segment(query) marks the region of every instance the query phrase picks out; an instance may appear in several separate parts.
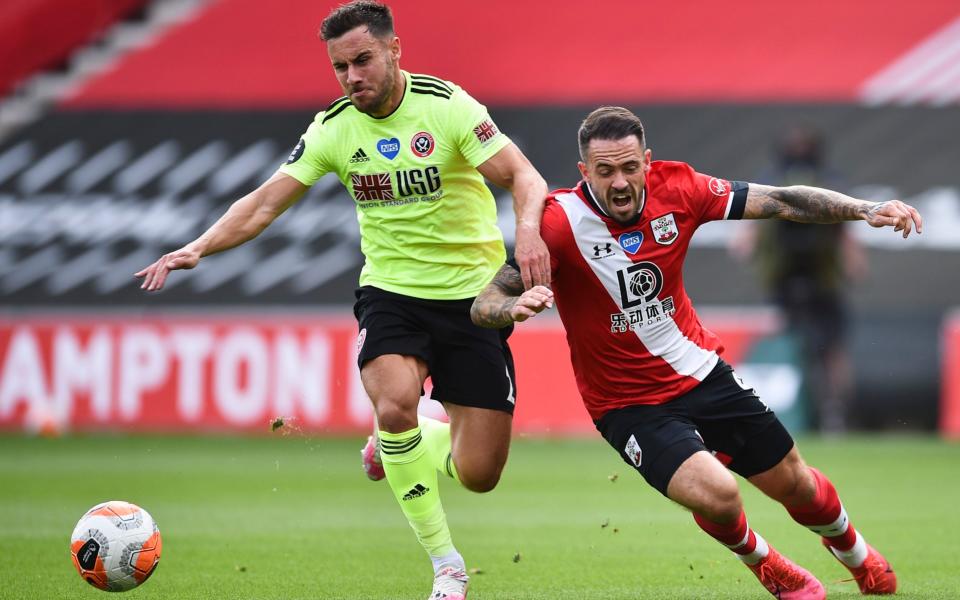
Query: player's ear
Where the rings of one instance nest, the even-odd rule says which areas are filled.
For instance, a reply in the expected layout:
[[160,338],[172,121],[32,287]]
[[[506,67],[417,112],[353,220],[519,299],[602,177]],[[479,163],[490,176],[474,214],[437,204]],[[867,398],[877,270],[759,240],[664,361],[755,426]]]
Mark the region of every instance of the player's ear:
[[650,168],[650,164],[652,159],[652,152],[649,148],[645,149],[644,153],[643,168],[645,173],[649,172]]
[[400,41],[398,37],[394,36],[390,42],[389,45],[390,52],[393,59],[395,61],[399,60],[401,56],[401,50]]
[[578,168],[581,174],[584,179],[588,179],[588,175],[587,166],[584,162],[580,161],[579,163],[578,161]]

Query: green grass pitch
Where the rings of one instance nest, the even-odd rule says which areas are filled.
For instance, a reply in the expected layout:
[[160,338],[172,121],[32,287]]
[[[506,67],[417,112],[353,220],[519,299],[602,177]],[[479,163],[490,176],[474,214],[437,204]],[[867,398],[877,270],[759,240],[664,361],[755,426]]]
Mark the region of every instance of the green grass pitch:
[[[385,483],[366,481],[359,464],[360,440],[270,435],[253,438],[82,436],[47,439],[0,435],[0,599],[106,599],[77,576],[69,560],[68,537],[83,511],[98,502],[116,498],[141,504],[157,519],[164,541],[162,561],[152,579],[123,597],[133,600],[164,599],[406,599],[425,600],[431,584],[431,569]],[[725,549],[697,529],[689,515],[654,492],[598,438],[570,440],[516,439],[501,485],[491,494],[474,495],[446,481],[440,483],[455,542],[473,570],[470,600],[692,598],[769,598],[751,574]],[[802,454],[833,478],[855,525],[891,560],[901,581],[900,598],[955,598],[960,596],[960,482],[960,446],[921,437],[858,437],[842,440],[802,439]],[[811,533],[794,524],[780,507],[744,486],[744,498],[750,523],[776,547],[822,579],[831,598],[857,598],[856,587]]]

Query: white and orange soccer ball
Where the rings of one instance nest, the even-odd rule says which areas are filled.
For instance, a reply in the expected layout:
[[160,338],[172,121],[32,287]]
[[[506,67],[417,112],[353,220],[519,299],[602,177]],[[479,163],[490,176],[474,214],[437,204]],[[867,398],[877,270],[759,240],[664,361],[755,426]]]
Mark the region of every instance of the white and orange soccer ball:
[[120,501],[109,501],[95,506],[85,513],[76,525],[71,538],[71,558],[81,577],[93,586],[106,591],[126,591],[143,583],[155,570],[159,562],[162,545],[160,533],[156,523],[147,511],[131,503]]

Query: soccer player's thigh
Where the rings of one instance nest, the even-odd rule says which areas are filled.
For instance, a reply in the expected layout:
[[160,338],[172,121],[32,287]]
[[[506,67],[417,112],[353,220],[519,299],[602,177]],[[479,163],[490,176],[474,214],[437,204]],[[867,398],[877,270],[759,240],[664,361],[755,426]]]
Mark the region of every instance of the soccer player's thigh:
[[746,478],[768,471],[782,462],[794,447],[793,439],[770,408],[762,402],[755,390],[750,387],[722,360],[714,370],[689,396],[695,422],[706,446],[731,470]]
[[394,433],[407,431],[417,426],[417,408],[430,357],[430,336],[401,297],[373,288],[365,287],[358,290],[354,311],[359,325],[357,361],[364,389],[373,402],[379,428]]
[[685,398],[681,397],[665,404],[653,405],[634,405],[609,411],[596,422],[598,430],[628,465],[638,471],[647,482],[665,496],[699,513],[714,516],[719,512],[726,512],[727,504],[738,502],[737,484],[723,466],[708,452],[696,430],[696,425],[688,418]]
[[477,327],[470,322],[468,311],[462,314],[446,315],[443,322],[434,332],[433,360],[429,363],[433,385],[432,398],[442,402],[450,418],[453,458],[462,482],[472,489],[491,489],[496,485],[508,455],[516,393],[513,358],[506,341],[511,329],[494,330]]

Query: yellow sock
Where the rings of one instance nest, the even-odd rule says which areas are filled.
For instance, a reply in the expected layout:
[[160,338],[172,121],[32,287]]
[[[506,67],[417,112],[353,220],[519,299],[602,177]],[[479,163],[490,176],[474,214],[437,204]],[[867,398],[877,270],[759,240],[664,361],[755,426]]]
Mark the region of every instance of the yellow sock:
[[431,557],[442,557],[455,551],[439,495],[437,470],[430,453],[423,442],[422,430],[418,427],[398,434],[380,431],[381,458],[388,482],[400,506],[421,544]]
[[450,428],[450,424],[422,415],[417,415],[422,435],[423,442],[436,467],[437,471],[459,482],[459,478],[452,458]]

